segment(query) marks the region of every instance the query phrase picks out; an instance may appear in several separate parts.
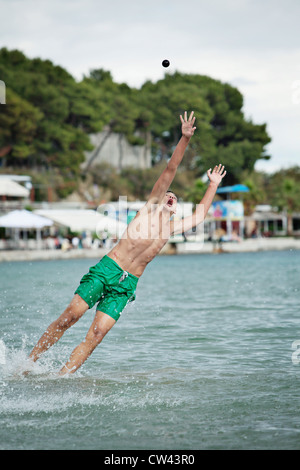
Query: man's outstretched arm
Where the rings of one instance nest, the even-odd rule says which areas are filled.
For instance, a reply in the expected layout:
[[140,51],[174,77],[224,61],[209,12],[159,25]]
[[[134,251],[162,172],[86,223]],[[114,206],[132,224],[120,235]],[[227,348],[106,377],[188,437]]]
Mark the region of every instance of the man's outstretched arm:
[[167,166],[155,184],[153,188],[150,196],[148,202],[154,203],[158,203],[162,200],[170,186],[175,176],[177,169],[183,158],[184,153],[195,130],[194,123],[195,121],[194,112],[192,111],[188,119],[186,111],[183,118],[180,114],[180,117],[182,125],[182,136],[177,145]]
[[201,223],[205,218],[213,200],[216,193],[218,187],[220,183],[226,174],[226,171],[224,171],[224,166],[220,165],[218,166],[216,165],[213,170],[209,169],[207,173],[210,182],[204,196],[198,205],[196,209],[192,215],[183,219],[183,220],[174,222],[173,234],[178,233],[183,233],[195,227]]

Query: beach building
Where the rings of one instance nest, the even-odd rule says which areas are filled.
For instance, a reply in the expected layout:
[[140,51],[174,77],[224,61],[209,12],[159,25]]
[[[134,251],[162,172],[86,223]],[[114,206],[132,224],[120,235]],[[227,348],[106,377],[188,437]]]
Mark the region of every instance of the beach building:
[[299,237],[300,235],[300,213],[293,213],[292,216],[292,225],[293,233],[294,235]]
[[269,205],[257,205],[252,215],[245,217],[245,233],[247,237],[259,237],[282,236],[287,234],[287,217],[285,213],[281,213],[277,211]]
[[244,237],[245,227],[244,207],[242,199],[232,199],[232,195],[244,193],[249,191],[247,186],[241,184],[237,184],[232,186],[226,186],[218,188],[217,195],[224,198],[213,202],[209,210],[204,226],[205,239],[211,240],[218,239],[222,239],[222,241],[238,241]]

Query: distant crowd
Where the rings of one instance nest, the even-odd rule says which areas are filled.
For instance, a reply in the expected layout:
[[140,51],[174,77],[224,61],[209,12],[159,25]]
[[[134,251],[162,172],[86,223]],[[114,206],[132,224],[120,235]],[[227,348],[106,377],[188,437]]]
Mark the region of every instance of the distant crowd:
[[91,234],[87,232],[83,232],[82,234],[73,236],[69,235],[63,236],[58,234],[53,236],[50,235],[44,236],[40,239],[32,238],[25,239],[21,237],[18,239],[0,239],[0,250],[13,250],[17,249],[24,250],[34,250],[38,249],[49,250],[60,250],[65,251],[83,249],[92,249],[105,248],[109,249],[117,242],[117,238],[106,233],[101,234],[101,238],[93,238]]

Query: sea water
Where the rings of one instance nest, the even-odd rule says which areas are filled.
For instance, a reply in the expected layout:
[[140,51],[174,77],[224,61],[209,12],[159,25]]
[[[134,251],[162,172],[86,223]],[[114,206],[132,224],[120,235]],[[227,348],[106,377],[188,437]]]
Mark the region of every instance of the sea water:
[[21,374],[27,366],[27,356],[46,328],[66,308],[81,277],[97,260],[68,260],[0,263],[1,290],[0,307],[0,336],[1,346],[0,377],[0,449],[267,449],[298,449],[300,445],[299,393],[300,387],[300,330],[299,325],[300,251],[284,251],[235,254],[164,256],[157,257],[147,268],[138,285],[136,301],[126,309],[117,323],[83,366],[71,377],[58,377],[57,372],[68,358],[74,347],[84,338],[96,310],[91,309],[36,363],[27,376]]

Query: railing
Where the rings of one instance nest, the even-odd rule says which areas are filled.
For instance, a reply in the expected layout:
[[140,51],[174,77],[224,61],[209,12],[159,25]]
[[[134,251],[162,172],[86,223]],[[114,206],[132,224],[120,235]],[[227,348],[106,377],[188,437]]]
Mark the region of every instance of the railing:
[[15,201],[9,200],[11,201],[0,201],[0,213],[3,214],[15,210],[20,210],[24,209],[24,201],[19,201],[21,200]]

